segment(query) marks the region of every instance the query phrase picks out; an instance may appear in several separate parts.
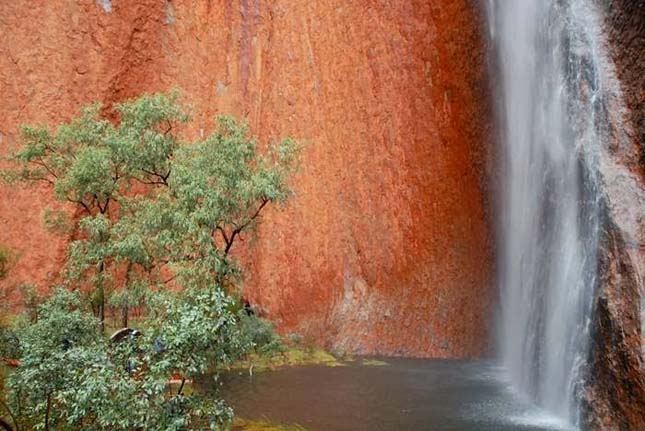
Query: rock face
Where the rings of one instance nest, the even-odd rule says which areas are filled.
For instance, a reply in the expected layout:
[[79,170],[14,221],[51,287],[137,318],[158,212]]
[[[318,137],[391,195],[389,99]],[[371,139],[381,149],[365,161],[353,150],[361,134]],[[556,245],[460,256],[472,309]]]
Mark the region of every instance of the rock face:
[[[471,0],[414,1],[260,0],[190,1],[186,0],[38,1],[0,3],[0,154],[17,145],[17,125],[36,122],[54,124],[71,118],[83,104],[96,100],[108,103],[154,91],[180,87],[194,115],[193,137],[211,130],[215,114],[230,113],[248,118],[252,130],[263,142],[289,134],[304,144],[301,168],[293,180],[295,197],[286,208],[267,213],[256,238],[248,238],[240,255],[247,263],[246,296],[285,332],[297,332],[335,348],[352,352],[444,357],[481,356],[489,344],[487,323],[491,305],[492,247],[483,184],[488,151],[490,118],[478,2]],[[44,231],[41,214],[50,203],[47,188],[25,190],[0,188],[0,241],[17,251],[20,257],[4,287],[31,280],[43,287],[55,279],[65,252],[65,241]]]
[[591,354],[591,373],[590,384],[584,400],[586,421],[591,429],[606,430],[632,430],[645,428],[645,368],[643,360],[644,345],[643,341],[642,318],[643,283],[642,270],[630,254],[630,245],[626,243],[619,227],[609,222],[605,228],[600,257],[600,291],[596,302],[593,325],[593,346]]
[[609,74],[609,79],[619,83],[621,100],[610,106],[608,119],[613,126],[609,144],[601,158],[605,207],[599,258],[599,282],[592,326],[593,342],[589,386],[585,395],[586,421],[590,429],[607,430],[628,430],[645,429],[645,165],[645,90],[643,86],[645,71],[645,9],[639,0],[596,0],[603,13],[607,47],[616,69]]
[[645,68],[645,9],[641,0],[595,0],[605,12],[604,20],[611,52],[616,67],[617,77],[621,85],[628,116],[632,125],[627,132],[630,142],[636,146],[638,158],[631,157],[626,161],[628,166],[634,170],[639,170],[645,179],[645,88],[643,75]]

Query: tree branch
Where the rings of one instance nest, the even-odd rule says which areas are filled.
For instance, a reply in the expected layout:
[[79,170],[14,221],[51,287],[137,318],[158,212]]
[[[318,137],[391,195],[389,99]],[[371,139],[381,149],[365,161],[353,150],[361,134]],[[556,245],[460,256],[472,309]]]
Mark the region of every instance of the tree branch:
[[10,417],[16,428],[16,431],[20,431],[20,427],[12,411],[9,407],[4,401],[0,399],[0,404],[8,413]]
[[172,281],[178,277],[178,274],[174,274],[174,275],[169,278],[169,279],[162,281],[163,284],[166,284]]
[[90,216],[92,213],[90,207],[82,200],[75,200],[68,197],[67,200],[68,201],[82,206],[87,212]]
[[171,131],[173,127],[171,122],[169,121],[171,120],[166,119],[167,126],[168,126],[167,130],[164,131],[164,136],[165,136]]
[[53,186],[56,184],[51,180],[47,178],[42,177],[42,178],[33,177],[33,178],[28,179],[31,181],[42,181],[47,183]]
[[227,256],[233,244],[235,237],[237,236],[257,218],[262,210],[267,204],[269,201],[266,197],[262,197],[262,201],[258,208],[252,216],[244,223],[231,232],[230,240],[227,243],[226,247],[224,251],[224,255]]
[[182,378],[181,384],[178,390],[177,395],[181,395],[185,384],[186,380],[185,378]]
[[217,227],[216,225],[216,231],[220,231],[222,235],[224,241],[227,247],[229,243],[229,239],[224,228],[218,225]]
[[42,167],[51,175],[55,178],[58,178],[56,174],[54,172],[42,159],[42,157],[41,157],[37,160],[33,160],[33,158],[30,162],[37,165]]
[[100,203],[97,196],[97,204],[101,213],[101,214],[105,214],[108,210],[109,209],[109,205],[111,198],[109,197],[107,197],[105,203],[103,207],[101,207]]
[[168,184],[164,181],[145,181],[139,178],[135,177],[134,178],[135,180],[143,184],[148,185],[163,185],[167,186]]
[[49,415],[51,407],[51,393],[48,393],[47,396],[46,400],[47,400],[46,404],[45,421],[45,431],[49,431]]
[[[161,174],[157,172],[156,173],[156,169],[152,171],[141,167],[141,171],[151,176],[156,177],[160,179],[160,182],[156,182],[150,183],[148,184],[153,184],[168,185],[167,180],[169,177],[171,172],[170,168],[166,174]],[[144,181],[140,180],[140,181],[145,183]]]

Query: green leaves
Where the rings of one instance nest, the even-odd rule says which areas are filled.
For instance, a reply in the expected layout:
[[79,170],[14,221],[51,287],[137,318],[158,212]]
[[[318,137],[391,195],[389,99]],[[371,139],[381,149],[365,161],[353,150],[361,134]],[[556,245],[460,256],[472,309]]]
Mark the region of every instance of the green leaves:
[[242,355],[244,346],[238,343],[237,320],[228,310],[230,300],[220,288],[207,291],[188,291],[183,294],[158,294],[154,301],[159,318],[152,321],[143,336],[126,338],[118,343],[109,342],[97,332],[97,320],[81,310],[81,299],[78,293],[59,290],[39,308],[38,321],[21,329],[18,334],[22,355],[21,364],[8,380],[9,401],[23,423],[37,429],[88,429],[105,430],[158,429],[204,429],[200,424],[210,424],[214,430],[231,419],[233,413],[220,401],[209,399],[195,393],[188,394],[168,384],[172,376],[179,375],[183,379],[193,378],[205,372],[212,363],[223,365]]
[[179,124],[186,122],[188,118],[177,103],[178,94],[145,95],[138,99],[117,105],[116,110],[122,116],[117,127],[101,116],[101,104],[91,105],[83,109],[80,116],[67,124],[61,125],[53,135],[44,127],[25,126],[22,130],[24,147],[11,158],[19,165],[13,176],[27,181],[45,181],[54,185],[55,197],[61,201],[68,201],[83,207],[88,214],[106,213],[112,205],[122,199],[135,181],[153,184],[163,184],[170,172],[170,162],[174,152],[180,145],[176,132]]
[[55,196],[62,201],[67,200],[71,202],[91,202],[100,207],[101,212],[105,212],[104,208],[108,199],[113,198],[118,191],[118,181],[113,180],[112,173],[115,169],[111,159],[111,155],[108,149],[99,147],[85,147],[77,150],[74,161],[67,170],[60,174],[55,182]]
[[178,103],[179,95],[175,90],[167,95],[163,94],[147,95],[133,101],[117,104],[116,109],[121,116],[121,121],[115,137],[108,142],[117,159],[121,162],[125,174],[129,177],[145,184],[158,185],[165,185],[171,172],[172,157],[180,144],[176,135],[180,125],[187,122],[189,118]]
[[[291,194],[287,182],[296,162],[297,144],[290,139],[262,146],[249,133],[248,125],[229,117],[219,117],[213,134],[192,144],[181,140],[181,126],[189,120],[179,101],[178,92],[143,96],[114,106],[118,117],[114,123],[103,117],[99,103],[83,109],[79,117],[51,132],[45,127],[23,127],[24,147],[12,157],[16,168],[4,176],[25,181],[50,182],[55,199],[76,204],[76,217],[66,218],[59,213],[46,212],[47,223],[53,230],[72,235],[63,281],[66,288],[88,293],[96,319],[83,311],[80,294],[61,290],[39,308],[37,321],[26,327],[20,336],[21,365],[11,382],[12,395],[23,416],[38,429],[57,427],[79,429],[157,429],[218,428],[233,415],[223,402],[185,393],[184,381],[197,377],[210,368],[226,365],[257,345],[278,345],[269,326],[246,319],[241,327],[232,296],[241,270],[229,253],[241,234],[252,231],[268,204],[284,202]],[[97,328],[103,326],[105,302],[122,308],[124,322],[128,322],[128,308],[145,302],[149,313],[144,335],[116,344],[108,343]],[[179,376],[182,382],[178,388],[169,385],[169,378]]]
[[33,421],[36,429],[42,429],[46,426],[45,422],[54,423],[62,419],[63,413],[52,409],[52,403],[57,404],[57,397],[60,391],[64,390],[70,382],[69,377],[70,370],[87,365],[81,353],[96,343],[96,320],[80,311],[80,295],[60,289],[52,298],[39,308],[38,319],[35,323],[28,325],[19,332],[20,349],[23,353],[19,370],[10,377],[8,386],[12,388],[13,400],[17,410],[21,407],[19,414]]
[[98,271],[106,273],[122,271],[121,265],[134,264],[136,273],[146,272],[151,278],[150,285],[159,285],[161,273],[170,271],[185,284],[205,286],[215,280],[224,284],[226,278],[233,277],[239,272],[228,256],[236,240],[243,232],[252,230],[265,207],[272,202],[284,202],[290,193],[286,181],[293,169],[297,149],[294,141],[289,139],[270,144],[263,155],[258,152],[258,142],[249,135],[248,125],[226,116],[218,118],[215,133],[191,145],[180,141],[180,126],[189,120],[175,93],[147,95],[114,106],[119,117],[116,125],[101,116],[102,108],[98,103],[84,108],[80,116],[52,133],[42,127],[23,127],[24,148],[12,157],[18,166],[13,175],[27,181],[46,181],[53,184],[54,196],[59,200],[75,203],[82,212],[74,229],[82,234],[70,246],[68,273],[71,281],[106,279],[91,273]]

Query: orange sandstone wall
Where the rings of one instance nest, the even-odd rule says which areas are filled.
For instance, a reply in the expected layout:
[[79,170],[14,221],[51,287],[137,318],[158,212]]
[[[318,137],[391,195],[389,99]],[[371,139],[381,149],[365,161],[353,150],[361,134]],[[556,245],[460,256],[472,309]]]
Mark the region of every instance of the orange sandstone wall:
[[[138,0],[36,0],[0,2],[0,154],[16,144],[17,125],[28,122],[56,123],[71,118],[83,104],[97,99],[108,103],[148,92],[180,87],[192,108],[195,134],[212,129],[212,117],[221,112],[247,117],[254,132],[264,141],[290,134],[304,144],[301,169],[293,180],[295,197],[286,208],[268,211],[256,238],[248,238],[240,256],[247,262],[246,295],[286,333],[297,332],[336,349],[354,352],[446,357],[480,356],[488,348],[488,318],[493,297],[491,237],[482,183],[489,138],[484,51],[477,0],[394,1],[288,0]],[[19,251],[21,257],[4,287],[32,279],[44,287],[57,276],[66,242],[43,231],[42,212],[49,205],[47,189],[29,190],[2,187],[0,191],[0,241]]]

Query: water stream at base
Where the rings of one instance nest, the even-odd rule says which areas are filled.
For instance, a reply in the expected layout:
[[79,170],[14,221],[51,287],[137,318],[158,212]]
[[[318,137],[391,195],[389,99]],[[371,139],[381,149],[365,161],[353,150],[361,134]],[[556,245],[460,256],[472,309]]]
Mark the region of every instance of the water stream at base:
[[607,118],[607,90],[603,88],[602,71],[604,62],[601,46],[598,10],[587,0],[488,0],[488,14],[490,33],[496,49],[499,108],[501,151],[501,179],[499,229],[500,236],[499,275],[501,311],[499,330],[499,346],[503,361],[514,387],[545,409],[568,423],[576,425],[580,422],[579,398],[584,382],[590,342],[590,324],[597,274],[597,255],[600,215],[598,156],[611,127]]

